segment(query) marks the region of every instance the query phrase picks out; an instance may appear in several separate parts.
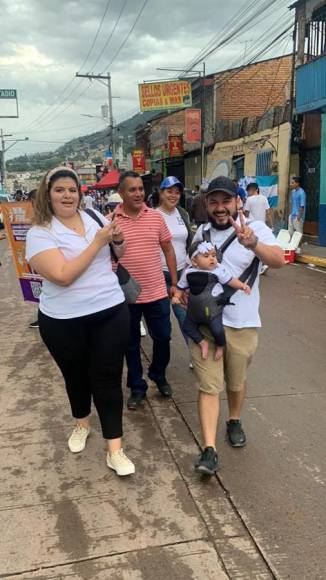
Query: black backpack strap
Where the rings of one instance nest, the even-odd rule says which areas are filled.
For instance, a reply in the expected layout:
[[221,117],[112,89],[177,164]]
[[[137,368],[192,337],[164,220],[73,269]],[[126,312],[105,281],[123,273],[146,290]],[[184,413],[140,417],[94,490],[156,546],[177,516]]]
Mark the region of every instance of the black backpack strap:
[[[104,226],[104,224],[95,212],[91,209],[85,209],[84,211],[92,218],[96,221],[101,228],[105,227]],[[109,243],[110,247],[111,257],[114,261],[114,262],[118,262],[118,258],[115,253],[114,249],[113,244]]]
[[90,217],[96,221],[101,228],[105,227],[104,226],[103,222],[101,220],[98,216],[95,211],[89,208],[84,210]]
[[[239,277],[240,282],[245,282],[252,288],[254,284],[258,274],[259,265],[260,261],[258,257],[255,257],[252,261],[250,265],[245,269]],[[229,301],[236,291],[238,290],[227,285],[223,285],[224,291],[217,297],[217,301],[219,305],[223,305],[224,306],[228,304],[233,304]]]

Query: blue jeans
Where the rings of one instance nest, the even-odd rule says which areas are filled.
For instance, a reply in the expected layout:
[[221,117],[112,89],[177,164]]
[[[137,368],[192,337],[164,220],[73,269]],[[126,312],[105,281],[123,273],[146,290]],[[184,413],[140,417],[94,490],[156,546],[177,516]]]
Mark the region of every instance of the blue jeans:
[[128,371],[127,385],[131,390],[133,394],[145,394],[148,386],[143,376],[140,348],[141,337],[140,332],[140,323],[142,315],[144,316],[149,333],[153,341],[153,346],[152,361],[149,368],[148,375],[158,386],[162,385],[166,383],[166,378],[165,374],[170,358],[170,345],[171,333],[170,310],[170,302],[168,298],[164,298],[153,302],[140,304],[129,304],[130,320],[130,334],[129,343],[126,356]]
[[[186,344],[188,344],[188,339],[187,335],[183,332],[183,327],[184,321],[186,317],[186,308],[178,304],[173,304],[172,307],[175,316],[178,322],[181,331],[185,340]],[[171,286],[171,279],[169,271],[165,271],[163,272],[167,287],[168,292]],[[179,280],[183,271],[184,270],[180,270],[177,272],[177,276],[178,280]]]

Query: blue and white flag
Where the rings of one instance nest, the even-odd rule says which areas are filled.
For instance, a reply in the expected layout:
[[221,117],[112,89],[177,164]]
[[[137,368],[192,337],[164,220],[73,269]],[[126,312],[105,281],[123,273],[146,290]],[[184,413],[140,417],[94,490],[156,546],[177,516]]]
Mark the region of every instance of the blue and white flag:
[[278,205],[278,176],[275,175],[271,176],[247,176],[243,178],[239,181],[239,185],[245,189],[249,183],[257,183],[261,194],[266,196],[268,200],[269,204],[271,208],[276,208]]

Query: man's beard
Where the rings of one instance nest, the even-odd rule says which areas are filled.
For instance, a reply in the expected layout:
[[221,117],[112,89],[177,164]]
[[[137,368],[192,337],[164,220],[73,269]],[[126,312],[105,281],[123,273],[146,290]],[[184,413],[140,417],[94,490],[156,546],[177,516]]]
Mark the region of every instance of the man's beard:
[[[232,227],[229,221],[226,222],[226,224],[219,224],[215,222],[214,216],[209,216],[209,220],[213,228],[214,228],[221,231],[229,229],[231,227]],[[238,212],[236,211],[232,216],[233,220],[236,221],[238,216]],[[231,212],[229,215],[231,216]]]

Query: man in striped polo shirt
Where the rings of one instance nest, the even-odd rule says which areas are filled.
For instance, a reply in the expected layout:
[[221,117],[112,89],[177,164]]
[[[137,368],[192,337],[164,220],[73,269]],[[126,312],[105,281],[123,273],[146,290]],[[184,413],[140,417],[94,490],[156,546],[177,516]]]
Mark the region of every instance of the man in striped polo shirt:
[[172,281],[171,295],[173,296],[177,282],[176,261],[174,250],[171,241],[172,237],[160,212],[147,207],[144,201],[144,184],[138,174],[132,171],[128,171],[120,175],[119,192],[123,201],[115,210],[115,219],[121,228],[126,242],[126,250],[120,261],[141,286],[141,292],[135,304],[129,305],[130,315],[130,336],[127,354],[128,375],[127,384],[131,390],[131,394],[128,400],[128,408],[135,411],[146,395],[148,385],[143,376],[140,349],[140,322],[143,314],[153,343],[152,361],[149,367],[148,376],[157,386],[161,394],[169,398],[172,394],[172,390],[166,379],[166,371],[170,358],[170,340],[171,334],[170,311],[170,303],[161,264],[160,248],[164,253]]

